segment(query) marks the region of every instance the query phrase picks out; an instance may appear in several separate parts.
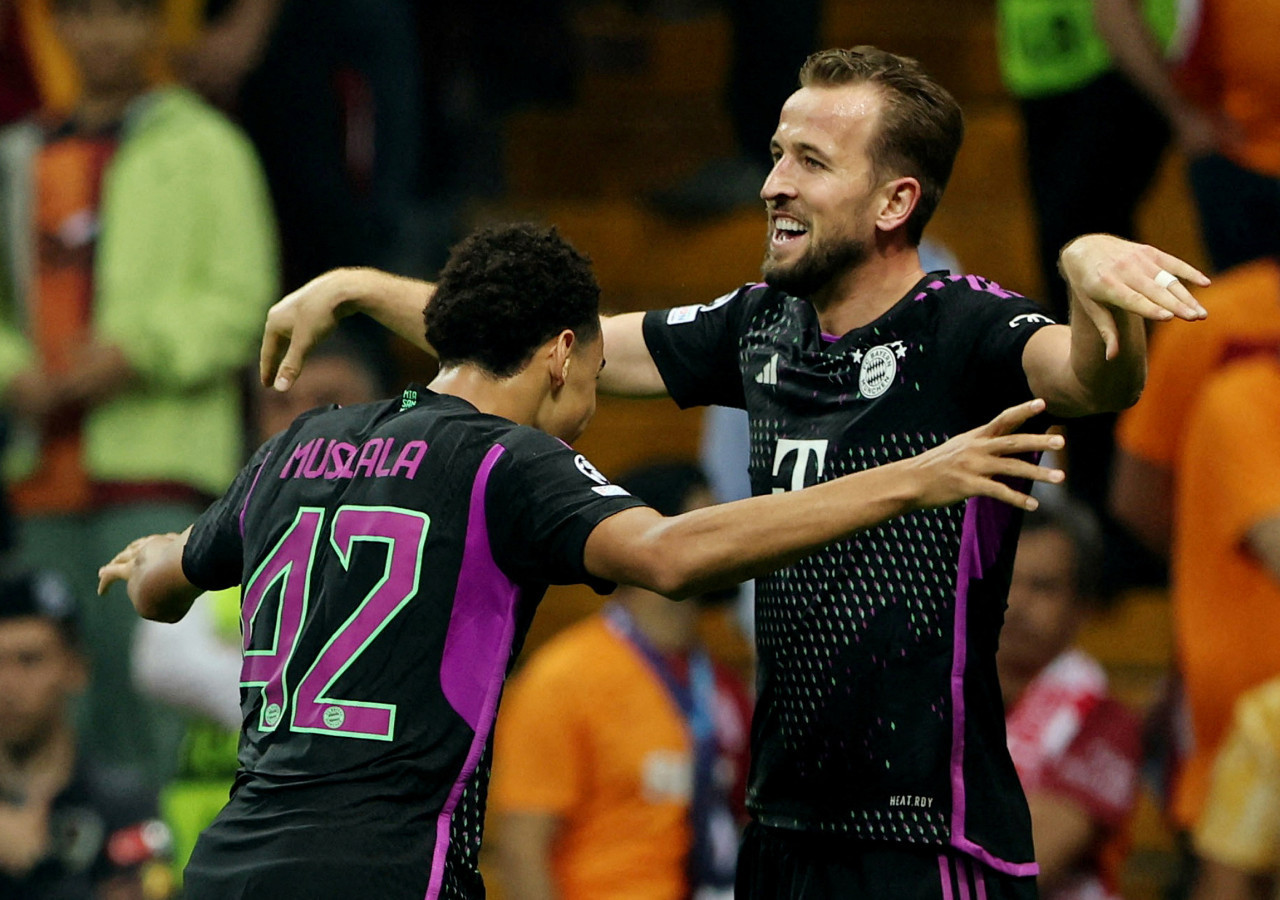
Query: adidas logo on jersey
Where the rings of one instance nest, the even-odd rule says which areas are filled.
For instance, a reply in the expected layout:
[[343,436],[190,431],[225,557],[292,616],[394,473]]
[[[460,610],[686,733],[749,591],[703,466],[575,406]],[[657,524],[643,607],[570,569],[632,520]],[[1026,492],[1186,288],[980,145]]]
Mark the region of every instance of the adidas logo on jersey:
[[776,386],[778,383],[778,366],[779,356],[775,353],[756,376],[754,380],[759,384]]

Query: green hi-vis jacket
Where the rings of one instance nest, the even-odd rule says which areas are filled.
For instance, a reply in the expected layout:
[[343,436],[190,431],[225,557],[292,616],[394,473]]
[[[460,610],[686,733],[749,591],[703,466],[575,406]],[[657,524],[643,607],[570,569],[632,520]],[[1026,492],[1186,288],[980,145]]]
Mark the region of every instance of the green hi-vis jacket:
[[[1065,92],[1082,86],[1111,68],[1111,59],[1107,46],[1094,25],[1092,0],[998,0],[998,39],[1002,76],[1012,94],[1024,98],[1033,98]],[[1168,48],[1178,26],[1177,0],[1143,0],[1146,19],[1162,47]]]

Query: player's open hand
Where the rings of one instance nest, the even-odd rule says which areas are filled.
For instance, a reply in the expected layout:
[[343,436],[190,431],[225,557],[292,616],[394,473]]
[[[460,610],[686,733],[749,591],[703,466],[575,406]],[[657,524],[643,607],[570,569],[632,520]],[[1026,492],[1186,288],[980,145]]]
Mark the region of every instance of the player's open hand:
[[117,581],[129,582],[130,578],[141,568],[149,554],[156,552],[160,545],[167,544],[179,539],[181,535],[174,533],[151,535],[134,540],[97,571],[99,579],[97,590],[99,596],[105,595],[110,585]]
[[1039,505],[1036,499],[1011,487],[1008,481],[1023,480],[1057,483],[1063,480],[1064,472],[1059,469],[1037,465],[1017,456],[1059,449],[1065,445],[1061,435],[1017,433],[1016,429],[1045,410],[1045,400],[1035,399],[1005,410],[992,421],[978,428],[957,436],[913,459],[921,469],[924,481],[919,503],[920,507],[943,506],[974,496],[985,496],[1031,511]]
[[320,275],[274,304],[268,312],[260,353],[260,376],[263,386],[286,392],[300,373],[307,354],[333,331],[344,314],[344,305],[350,298],[344,279],[344,270],[338,269]]
[[1179,258],[1153,247],[1132,242],[1108,234],[1090,234],[1075,239],[1062,250],[1059,261],[1060,269],[1072,292],[1105,341],[1107,359],[1114,359],[1119,351],[1119,340],[1114,317],[1116,311],[1131,313],[1150,320],[1165,321],[1176,317],[1189,321],[1203,319],[1208,313],[1191,294],[1186,285],[1207,286],[1210,280],[1202,272]]

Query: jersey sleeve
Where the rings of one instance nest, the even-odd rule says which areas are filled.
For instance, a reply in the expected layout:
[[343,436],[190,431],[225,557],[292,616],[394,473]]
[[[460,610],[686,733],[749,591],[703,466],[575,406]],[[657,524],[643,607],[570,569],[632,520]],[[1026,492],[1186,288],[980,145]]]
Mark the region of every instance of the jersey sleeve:
[[643,329],[645,342],[669,393],[681,408],[711,404],[741,408],[745,404],[738,359],[738,340],[742,332],[747,296],[754,290],[763,290],[765,285],[747,285],[710,303],[650,311],[644,316]]
[[1080,730],[1066,750],[1044,774],[1042,789],[1080,804],[1095,820],[1112,829],[1121,827],[1131,814],[1136,801],[1141,753],[1141,724],[1138,718],[1123,705],[1111,699],[1103,699],[1091,709],[1081,724]]
[[944,318],[939,327],[943,352],[950,358],[959,361],[955,384],[961,401],[984,421],[1009,406],[1033,399],[1022,361],[1023,350],[1030,339],[1039,329],[1056,323],[1037,303],[985,279],[971,276],[955,276],[942,291],[941,314]]
[[211,505],[194,523],[183,554],[182,563],[184,575],[193,585],[207,591],[221,590],[241,584],[244,548],[243,517],[247,504],[263,468],[282,444],[283,437],[292,430],[288,430],[263,444],[237,476],[225,494]]
[[601,594],[613,591],[614,583],[597,578],[586,570],[583,557],[586,540],[598,524],[620,511],[645,504],[605,478],[583,455],[542,432],[521,428],[502,441],[506,451],[495,466],[485,498],[494,560],[516,581],[549,584],[586,584]]

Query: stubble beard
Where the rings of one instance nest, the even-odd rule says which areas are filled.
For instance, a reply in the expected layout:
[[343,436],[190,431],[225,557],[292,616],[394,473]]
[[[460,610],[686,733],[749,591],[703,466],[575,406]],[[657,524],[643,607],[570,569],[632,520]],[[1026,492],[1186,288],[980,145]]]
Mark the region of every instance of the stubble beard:
[[846,273],[863,265],[870,256],[870,248],[868,242],[852,238],[843,238],[823,244],[811,244],[809,248],[799,259],[788,265],[780,264],[773,259],[771,250],[767,250],[761,269],[764,282],[795,297],[811,297]]

